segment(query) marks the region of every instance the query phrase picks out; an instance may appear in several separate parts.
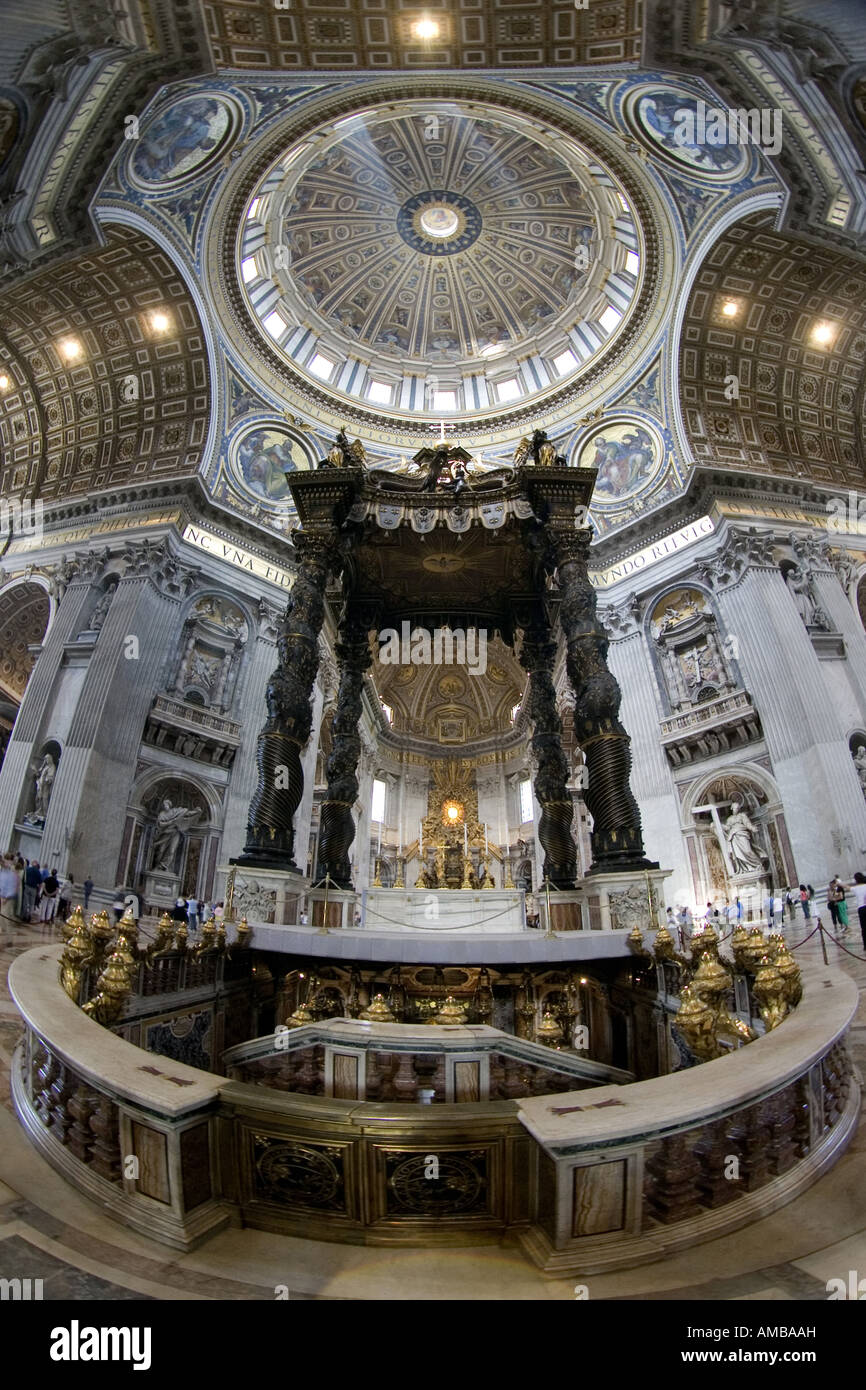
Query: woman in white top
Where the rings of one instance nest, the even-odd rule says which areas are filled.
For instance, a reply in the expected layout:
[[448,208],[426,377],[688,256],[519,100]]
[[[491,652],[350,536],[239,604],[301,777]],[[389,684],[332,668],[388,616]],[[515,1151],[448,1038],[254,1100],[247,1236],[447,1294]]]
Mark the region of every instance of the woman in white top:
[[0,929],[4,929],[8,923],[10,929],[15,926],[16,915],[16,908],[20,887],[20,880],[11,859],[4,857],[0,862]]

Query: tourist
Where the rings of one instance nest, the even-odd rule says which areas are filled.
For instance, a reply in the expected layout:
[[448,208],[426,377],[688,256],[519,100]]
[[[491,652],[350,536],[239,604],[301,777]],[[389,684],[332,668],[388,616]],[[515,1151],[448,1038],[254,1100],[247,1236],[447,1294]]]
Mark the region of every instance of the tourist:
[[811,916],[811,899],[812,895],[806,885],[801,883],[799,886],[799,893],[801,906],[805,920],[810,920]]
[[840,905],[844,900],[844,890],[837,875],[833,876],[828,886],[827,895],[828,908],[833,925],[838,927],[842,925],[841,920]]
[[213,920],[217,929],[224,925],[225,913],[224,902],[220,901],[214,905],[213,916]]
[[678,918],[682,942],[684,948],[688,943],[691,936],[693,920],[691,911],[686,903],[679,909]]
[[765,913],[768,929],[771,933],[774,928],[774,916],[775,898],[772,886],[770,886],[768,894],[764,902]]
[[61,919],[65,921],[71,912],[70,900],[74,894],[75,889],[74,876],[70,874],[61,884],[59,889],[58,912]]
[[780,932],[784,932],[784,925],[785,921],[784,912],[784,901],[780,893],[776,893],[773,900],[773,910],[774,920],[778,922],[778,928]]
[[299,925],[304,926],[308,926],[308,915],[306,910],[302,910],[299,915],[299,920],[298,918]]
[[13,861],[10,856],[4,856],[0,862],[0,931],[5,930],[7,924],[12,931],[16,920],[18,896],[20,883]]
[[852,891],[855,905],[857,910],[864,950],[866,950],[866,875],[858,871],[854,875],[852,884],[848,885]]
[[124,891],[122,887],[115,889],[113,905],[113,909],[115,916],[115,923],[119,922],[125,910]]
[[171,913],[171,917],[173,921],[186,923],[188,918],[186,898],[178,897]]
[[50,871],[42,884],[41,889],[38,914],[40,922],[49,923],[53,920],[56,913],[59,891],[59,882],[53,871]]
[[849,927],[848,909],[846,900],[845,885],[839,882],[838,888],[837,907],[838,915],[841,926],[841,935],[847,935]]
[[795,900],[790,885],[787,885],[785,891],[785,904],[787,909],[789,921],[793,923],[795,911]]
[[190,931],[194,932],[198,926],[198,919],[199,903],[197,899],[193,897],[186,898],[187,918],[188,924]]
[[89,902],[94,886],[93,882],[89,875],[83,882],[84,898],[84,911],[86,912],[88,908]]
[[22,915],[24,922],[30,921],[36,909],[37,900],[42,881],[38,860],[31,862],[25,870]]

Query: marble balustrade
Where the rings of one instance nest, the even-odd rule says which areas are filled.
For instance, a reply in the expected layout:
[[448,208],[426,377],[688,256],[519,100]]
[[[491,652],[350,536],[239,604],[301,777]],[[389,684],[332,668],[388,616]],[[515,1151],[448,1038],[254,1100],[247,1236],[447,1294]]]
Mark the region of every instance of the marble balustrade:
[[[506,1096],[509,1078],[502,1034],[480,1028],[457,1028],[450,1103],[418,1105],[418,1029],[401,1026],[321,1023],[316,1038],[332,1033],[331,1092],[351,1086],[353,1053],[375,1068],[390,1038],[389,1099],[376,1102],[312,1094],[325,1074],[323,1042],[301,1037],[296,1066],[303,1090],[292,1093],[221,1077],[146,1053],[92,1022],[63,994],[58,981],[60,946],[25,953],[11,966],[10,989],[26,1026],[13,1071],[13,1096],[18,1116],[37,1148],[67,1180],[126,1224],[172,1246],[189,1249],[228,1222],[310,1237],[376,1244],[459,1244],[516,1234],[531,1257],[547,1272],[584,1274],[662,1258],[667,1252],[737,1228],[781,1206],[809,1186],[840,1156],[853,1132],[861,1097],[844,1039],[858,1002],[853,980],[825,966],[804,970],[804,1000],[777,1030],[731,1056],[631,1086],[608,1084],[563,1093],[474,1101],[472,1076],[456,1069],[485,1053],[492,1076],[502,1055]],[[445,1056],[443,1042],[431,1037],[427,1066]],[[575,1059],[552,1054],[548,1063],[572,1071]]]

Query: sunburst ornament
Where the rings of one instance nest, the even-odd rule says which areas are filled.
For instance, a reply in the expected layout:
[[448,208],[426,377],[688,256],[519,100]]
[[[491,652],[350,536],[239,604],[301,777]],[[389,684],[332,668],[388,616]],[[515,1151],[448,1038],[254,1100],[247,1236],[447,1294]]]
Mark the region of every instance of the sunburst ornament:
[[447,800],[443,803],[442,810],[443,823],[447,825],[456,825],[462,823],[464,819],[464,808],[463,804],[454,800]]

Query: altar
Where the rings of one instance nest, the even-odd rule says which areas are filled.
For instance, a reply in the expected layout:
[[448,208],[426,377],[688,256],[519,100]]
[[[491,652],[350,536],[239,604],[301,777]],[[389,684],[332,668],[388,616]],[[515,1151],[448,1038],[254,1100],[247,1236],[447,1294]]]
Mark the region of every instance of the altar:
[[416,890],[367,888],[362,894],[361,913],[361,928],[378,932],[436,931],[475,934],[511,934],[526,931],[524,895],[523,890],[421,889]]

